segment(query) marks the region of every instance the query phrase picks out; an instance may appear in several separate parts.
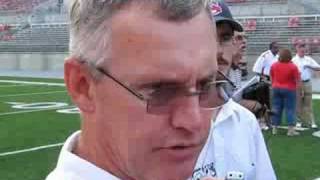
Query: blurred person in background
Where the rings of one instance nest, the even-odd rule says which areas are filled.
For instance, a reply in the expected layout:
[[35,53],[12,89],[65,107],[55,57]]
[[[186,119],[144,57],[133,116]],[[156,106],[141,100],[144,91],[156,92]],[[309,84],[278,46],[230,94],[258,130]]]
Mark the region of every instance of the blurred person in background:
[[300,72],[302,84],[300,90],[298,101],[297,115],[298,119],[297,127],[301,127],[302,125],[313,128],[318,128],[317,124],[315,123],[315,119],[313,111],[312,102],[312,84],[311,80],[312,76],[312,71],[320,71],[320,65],[311,57],[306,55],[307,48],[306,47],[306,43],[304,42],[300,42],[295,45],[296,50],[296,54],[293,58],[292,60],[297,66]]
[[278,61],[278,58],[279,46],[277,42],[274,41],[269,44],[269,50],[266,51],[261,54],[256,61],[253,67],[253,72],[268,80],[270,80],[270,71],[272,64]]
[[238,51],[237,52],[234,56],[239,58],[239,68],[241,71],[241,78],[242,80],[246,80],[248,75],[247,64],[247,60],[245,56],[246,49],[247,45],[247,36],[243,30],[243,32],[235,31],[234,34],[234,39],[236,47],[238,47]]
[[295,130],[296,94],[300,80],[300,76],[299,71],[296,65],[291,61],[292,57],[291,53],[289,49],[281,49],[279,55],[279,61],[274,63],[271,67],[270,74],[272,85],[272,105],[274,114],[272,117],[272,126],[273,124],[272,134],[277,134],[277,129],[281,122],[283,112],[286,112],[286,116],[288,128],[287,136],[295,136],[300,134]]
[[[245,61],[244,56],[246,45],[246,39],[243,30],[242,26],[233,19],[223,14],[220,14],[219,17],[215,17],[217,25],[217,33],[221,48],[218,52],[218,60],[219,68],[233,84],[227,84],[226,91],[228,97],[232,97],[235,92],[240,89],[242,85],[243,65]],[[243,99],[240,97],[233,99],[237,102],[255,114],[257,118],[262,119],[261,126],[263,129],[267,130],[268,128],[265,124],[263,116],[264,112],[263,107],[259,102],[255,100],[251,100]],[[231,24],[236,22],[237,25]],[[218,7],[214,9],[219,9]]]
[[279,47],[278,42],[274,41],[272,41],[269,45],[269,50],[266,51],[261,54],[256,61],[253,67],[253,72],[260,76],[260,81],[263,81],[270,85],[269,86],[268,90],[263,90],[264,94],[262,95],[265,103],[268,109],[267,113],[269,114],[266,116],[272,116],[273,114],[271,110],[272,110],[272,89],[270,79],[270,71],[272,64],[278,61],[279,55],[278,57]]
[[[234,36],[236,51],[232,59],[232,63],[231,68],[229,72],[229,77],[236,86],[235,90],[239,89],[243,83],[240,82],[247,76],[247,62],[245,58],[245,53],[247,44],[247,40],[246,36],[244,32],[235,31]],[[267,126],[266,119],[268,118],[266,113],[267,113],[266,109],[262,103],[257,100],[241,99],[239,103],[250,110],[250,111],[254,113],[258,120],[261,128],[264,130],[268,130],[270,128]]]
[[[250,111],[227,96],[226,97],[227,102],[219,109],[217,117],[213,121],[208,139],[198,158],[193,175],[193,180],[197,180],[202,177],[206,177],[210,176],[225,179],[226,177],[234,172],[237,174],[241,174],[244,180],[276,180],[276,178],[264,140],[261,130],[254,115]],[[219,1],[216,3],[211,4],[212,16],[213,14],[217,27],[217,37],[219,46],[218,51],[218,60],[219,70],[228,73],[232,65],[232,58],[237,49],[240,49],[235,46],[234,36],[234,31],[243,31],[242,27],[238,22],[234,20],[226,3]],[[218,77],[218,79],[223,77]]]
[[[234,20],[230,11],[228,8],[226,3],[222,1],[218,1],[214,7],[213,5],[213,14],[215,17],[217,28],[217,34],[220,45],[220,49],[218,51],[218,63],[220,72],[228,78],[233,84],[227,84],[226,93],[228,97],[232,97],[233,93],[238,90],[241,86],[242,75],[241,64],[243,61],[243,55],[245,51],[246,44],[246,40],[243,38],[238,38],[244,34],[242,25]],[[247,100],[239,99],[233,99],[243,105],[247,108],[254,113],[260,110],[262,106],[256,101]]]

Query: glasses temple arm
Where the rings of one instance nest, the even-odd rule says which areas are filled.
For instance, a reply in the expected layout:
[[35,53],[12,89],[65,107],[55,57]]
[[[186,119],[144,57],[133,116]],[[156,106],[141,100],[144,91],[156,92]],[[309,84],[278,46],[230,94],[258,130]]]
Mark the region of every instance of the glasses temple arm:
[[142,100],[146,100],[143,95],[137,92],[130,88],[126,85],[120,81],[118,80],[114,77],[113,76],[106,72],[105,71],[104,69],[97,67],[97,70],[105,75],[114,81],[127,90],[138,98]]
[[228,82],[228,84],[229,82],[234,89],[236,86],[226,75],[219,70],[218,69],[218,73],[224,77],[222,78],[225,78]]

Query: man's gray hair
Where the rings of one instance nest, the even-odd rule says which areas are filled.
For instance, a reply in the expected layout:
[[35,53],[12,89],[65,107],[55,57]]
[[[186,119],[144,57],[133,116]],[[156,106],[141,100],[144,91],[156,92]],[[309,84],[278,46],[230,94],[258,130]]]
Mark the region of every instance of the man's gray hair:
[[[213,0],[134,0],[69,0],[70,26],[70,42],[69,47],[71,56],[75,57],[80,60],[89,62],[89,64],[95,64],[99,63],[98,61],[105,59],[104,55],[109,53],[107,52],[111,39],[111,33],[110,21],[108,21],[114,13],[133,3],[138,3],[142,5],[153,3],[152,4],[155,8],[155,12],[160,18],[164,18],[170,21],[182,21],[190,19],[200,13],[204,8],[208,9],[208,4]],[[207,15],[210,15],[209,10]]]

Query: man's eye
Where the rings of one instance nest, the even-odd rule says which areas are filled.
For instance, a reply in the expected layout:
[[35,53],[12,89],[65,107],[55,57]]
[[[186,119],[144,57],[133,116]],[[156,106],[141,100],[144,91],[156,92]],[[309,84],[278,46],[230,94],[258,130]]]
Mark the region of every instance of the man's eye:
[[232,36],[230,35],[225,35],[223,36],[222,37],[222,42],[226,42],[232,40]]
[[243,38],[242,36],[236,36],[236,38],[235,39],[239,41],[244,39]]
[[146,96],[151,96],[161,93],[161,92],[169,90],[169,91],[175,89],[176,86],[173,85],[160,82],[158,83],[154,83],[146,85],[141,89],[142,93],[148,95]]

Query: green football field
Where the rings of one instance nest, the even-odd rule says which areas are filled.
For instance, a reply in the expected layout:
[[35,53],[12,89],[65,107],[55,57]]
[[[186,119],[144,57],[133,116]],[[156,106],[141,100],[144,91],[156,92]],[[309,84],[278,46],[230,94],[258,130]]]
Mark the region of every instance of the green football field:
[[[55,79],[15,78],[16,77],[0,77],[0,180],[43,180],[46,176],[55,166],[61,145],[68,136],[80,127],[80,118],[68,96],[63,84],[63,80]],[[286,137],[286,130],[282,130],[277,136],[272,136],[270,132],[265,133],[265,139],[279,180],[312,180],[320,176],[320,138],[312,136],[313,130],[304,131],[300,137]],[[320,105],[320,101],[314,99],[314,110],[319,124],[320,114],[319,109]]]

